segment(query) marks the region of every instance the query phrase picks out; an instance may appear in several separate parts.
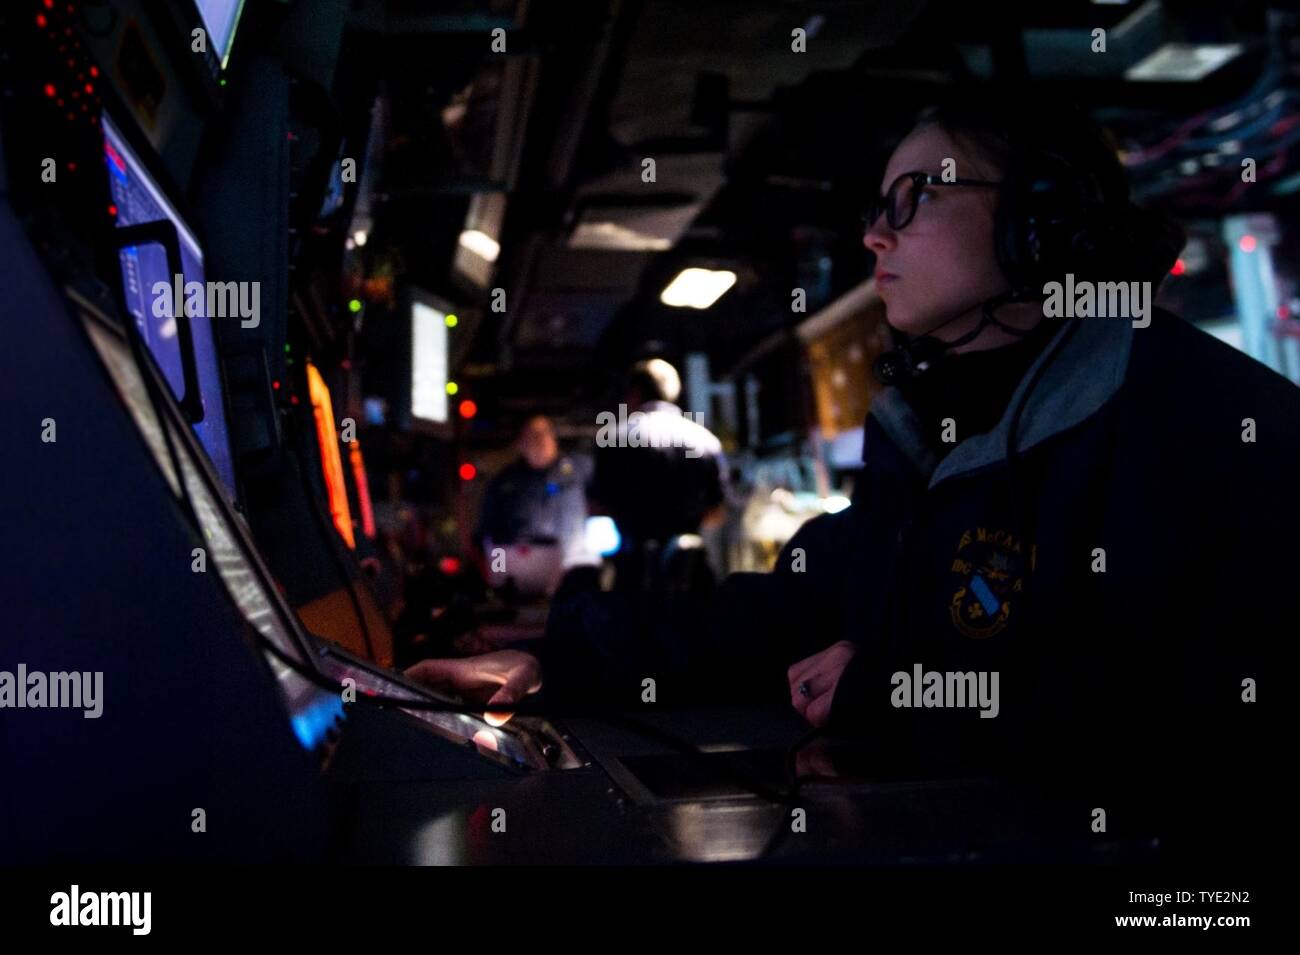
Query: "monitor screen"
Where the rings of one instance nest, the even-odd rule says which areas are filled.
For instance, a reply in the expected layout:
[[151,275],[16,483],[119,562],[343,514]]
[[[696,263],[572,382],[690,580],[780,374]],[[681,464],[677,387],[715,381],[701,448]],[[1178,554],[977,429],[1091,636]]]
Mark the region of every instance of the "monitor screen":
[[[107,115],[102,116],[102,127],[112,201],[117,210],[117,226],[124,227],[170,219],[179,235],[184,284],[205,282],[203,253],[196,238]],[[186,394],[177,324],[171,308],[155,308],[153,290],[159,281],[174,289],[177,283],[169,273],[165,249],[156,243],[122,249],[120,258],[127,309],[178,400]],[[200,314],[190,320],[202,418],[193,428],[208,454],[233,501],[236,497],[236,482],[225,411],[223,384],[211,324],[206,312],[206,296],[197,296]]]
[[228,61],[231,46],[244,1],[245,0],[196,0],[199,13],[210,39],[210,46],[224,69]]
[[442,424],[448,422],[448,366],[446,313],[416,300],[412,303],[411,366],[411,413],[413,418],[432,423]]

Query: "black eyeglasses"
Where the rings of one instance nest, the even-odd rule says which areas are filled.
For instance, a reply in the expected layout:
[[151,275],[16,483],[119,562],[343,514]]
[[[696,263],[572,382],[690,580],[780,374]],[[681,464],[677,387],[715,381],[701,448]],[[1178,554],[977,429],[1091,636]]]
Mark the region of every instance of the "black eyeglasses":
[[919,171],[902,173],[893,181],[884,195],[874,200],[862,216],[863,230],[872,228],[883,212],[891,229],[897,231],[907,226],[915,215],[925,187],[934,185],[980,187],[997,187],[1002,183],[992,181],[958,178],[946,180],[939,176]]

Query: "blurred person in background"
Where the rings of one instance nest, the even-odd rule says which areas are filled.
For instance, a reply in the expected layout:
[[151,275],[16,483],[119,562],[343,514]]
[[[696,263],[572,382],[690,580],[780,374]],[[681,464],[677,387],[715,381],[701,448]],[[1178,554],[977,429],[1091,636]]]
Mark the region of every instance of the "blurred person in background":
[[614,560],[618,585],[654,590],[662,583],[664,564],[680,558],[684,550],[699,551],[678,574],[707,587],[712,581],[699,537],[701,530],[718,527],[725,518],[727,464],[719,440],[704,426],[686,415],[677,403],[683,386],[676,368],[661,358],[638,361],[628,372],[619,416],[607,411],[609,422],[598,435],[593,477],[588,493],[592,512],[612,517],[623,542]]
[[587,513],[584,489],[587,477],[578,460],[561,453],[552,420],[539,414],[525,421],[515,441],[519,457],[490,480],[484,494],[474,539],[483,552],[490,579],[499,584],[511,579],[523,591],[553,592],[566,570],[595,564],[595,557],[587,552],[585,530]]

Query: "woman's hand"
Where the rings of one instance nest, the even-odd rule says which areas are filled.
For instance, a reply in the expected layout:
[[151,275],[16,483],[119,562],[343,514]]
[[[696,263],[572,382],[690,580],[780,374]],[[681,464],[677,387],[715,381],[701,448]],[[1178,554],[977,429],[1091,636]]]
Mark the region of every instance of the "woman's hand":
[[835,691],[844,669],[857,652],[856,646],[850,641],[839,641],[826,649],[794,664],[787,670],[792,703],[797,712],[815,727],[822,727],[829,717]]
[[[405,670],[405,675],[436,690],[455,693],[463,698],[489,706],[496,704],[512,706],[527,696],[540,690],[542,683],[541,667],[538,660],[530,654],[515,650],[502,650],[460,659],[431,659],[422,661]],[[493,726],[500,726],[510,719],[511,714],[486,710],[484,719]]]

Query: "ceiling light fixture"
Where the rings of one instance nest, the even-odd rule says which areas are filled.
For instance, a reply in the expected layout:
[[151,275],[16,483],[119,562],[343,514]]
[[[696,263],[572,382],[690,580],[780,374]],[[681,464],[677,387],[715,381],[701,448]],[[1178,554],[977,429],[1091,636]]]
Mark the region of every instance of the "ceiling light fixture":
[[735,272],[728,270],[716,270],[692,267],[683,269],[661,293],[660,299],[663,304],[674,307],[687,307],[697,309],[708,309],[728,290],[735,284],[737,276]]

